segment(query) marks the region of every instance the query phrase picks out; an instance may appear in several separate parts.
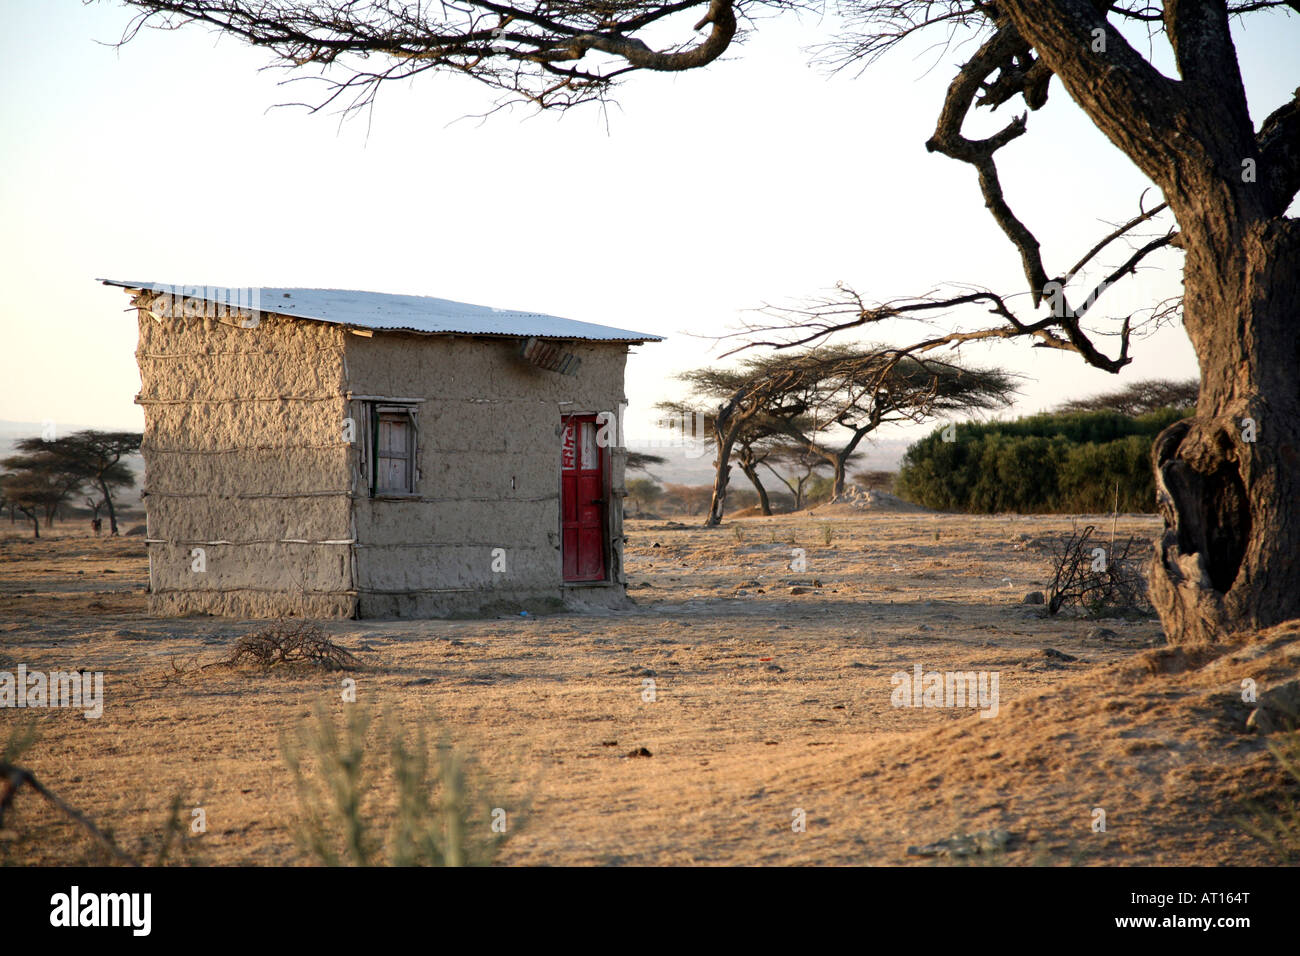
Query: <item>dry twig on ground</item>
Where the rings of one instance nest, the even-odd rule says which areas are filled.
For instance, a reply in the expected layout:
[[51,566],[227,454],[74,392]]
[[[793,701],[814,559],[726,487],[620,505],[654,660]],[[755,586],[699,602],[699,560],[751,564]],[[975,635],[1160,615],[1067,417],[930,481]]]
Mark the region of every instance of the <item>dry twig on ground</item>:
[[1088,525],[1082,531],[1076,530],[1063,538],[1050,542],[1048,547],[1052,557],[1053,574],[1048,593],[1047,610],[1052,616],[1071,603],[1083,608],[1092,616],[1100,616],[1104,613],[1137,613],[1149,607],[1146,585],[1136,558],[1130,554],[1137,540],[1131,536],[1121,548],[1100,546],[1092,536],[1096,526]]
[[263,667],[286,663],[306,663],[317,664],[331,670],[354,670],[361,666],[360,661],[349,651],[327,639],[317,624],[303,621],[278,621],[272,625],[238,639],[229,658],[218,663],[234,665],[249,663]]

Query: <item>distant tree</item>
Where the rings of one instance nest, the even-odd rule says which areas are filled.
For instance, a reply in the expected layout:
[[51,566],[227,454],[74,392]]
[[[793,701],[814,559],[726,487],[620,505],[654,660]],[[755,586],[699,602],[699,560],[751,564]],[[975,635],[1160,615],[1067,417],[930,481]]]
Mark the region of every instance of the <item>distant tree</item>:
[[1010,421],[965,423],[936,430],[910,447],[904,455],[894,490],[902,497],[933,509],[981,513],[1020,512],[1090,513],[1109,512],[1114,506],[1125,512],[1150,512],[1156,505],[1156,491],[1148,459],[1157,434],[1183,414],[1179,409],[1164,408],[1135,419],[1112,411],[1041,414]]
[[[43,515],[46,527],[51,527],[60,508],[82,485],[85,477],[80,473],[68,470],[62,458],[45,450],[29,454],[6,457],[0,464],[10,473],[5,477],[6,498],[22,513],[30,518],[35,514]],[[40,446],[40,439],[35,439],[36,446]],[[25,444],[25,440],[17,444],[21,447]]]
[[[772,513],[771,499],[758,470],[774,446],[780,442],[781,435],[767,415],[757,414],[740,417],[736,423],[732,457],[753,486],[761,514],[769,517]],[[702,440],[716,451],[719,433],[714,413],[707,411],[699,411],[690,402],[676,401],[659,402],[657,407],[684,421],[694,421],[704,429]],[[743,372],[711,370],[705,384],[697,385],[696,397],[702,402],[728,397],[743,385],[745,380]]]
[[122,461],[124,457],[139,452],[143,435],[133,432],[105,432],[94,430],[83,430],[64,437],[47,441],[41,438],[29,438],[18,441],[15,446],[21,451],[48,456],[49,466],[59,471],[70,481],[69,495],[84,483],[98,490],[108,514],[111,535],[119,534],[112,491],[133,487],[135,476]]
[[1013,377],[997,369],[973,369],[935,359],[921,359],[890,348],[878,347],[830,346],[816,350],[824,366],[824,376],[817,384],[813,416],[825,415],[828,419],[820,430],[843,429],[848,441],[834,447],[799,429],[794,418],[782,422],[782,433],[824,458],[833,471],[832,501],[844,494],[847,466],[863,439],[886,423],[903,422],[920,423],[940,415],[1008,406],[1015,391]]
[[645,505],[651,505],[664,496],[664,489],[656,482],[647,478],[637,478],[626,482],[627,494],[636,504],[637,513],[643,512]]
[[1194,409],[1198,400],[1199,380],[1194,378],[1183,380],[1150,379],[1133,382],[1119,389],[1065,402],[1056,407],[1056,412],[1076,412],[1111,411],[1132,417],[1137,417],[1163,408]]
[[44,510],[44,498],[41,489],[35,488],[29,475],[0,474],[0,484],[5,488],[6,504],[11,513],[11,523],[20,514],[32,522],[34,538],[40,539],[40,517]]
[[789,489],[794,499],[794,510],[801,510],[804,506],[807,486],[817,472],[830,466],[828,460],[820,453],[796,444],[785,444],[773,447],[763,464]]
[[[699,368],[678,376],[691,386],[692,398],[686,403],[663,402],[659,408],[677,413],[688,412],[704,419],[715,454],[715,475],[706,526],[715,526],[721,522],[730,474],[732,452],[737,446],[746,447],[771,433],[772,423],[783,417],[797,417],[808,411],[805,399],[801,394],[809,379],[807,364],[800,356],[781,356],[779,362],[770,357],[749,359],[736,368]],[[705,409],[702,415],[692,411],[692,403]],[[756,467],[748,474],[752,483],[756,481]],[[753,455],[745,455],[748,464],[756,464]],[[767,497],[764,489],[759,498]],[[763,486],[758,481],[756,491]]]
[[[865,437],[886,423],[906,421],[919,422],[941,413],[1005,406],[1014,390],[1012,377],[998,370],[968,369],[943,360],[917,358],[894,348],[834,345],[799,353],[776,352],[747,359],[732,368],[700,368],[679,376],[692,386],[692,397],[684,404],[720,402],[706,417],[716,454],[714,490],[706,525],[717,525],[722,517],[733,451],[761,498],[767,496],[756,476],[762,449],[774,443],[792,443],[825,460],[834,475],[833,496],[844,494],[846,466]],[[838,432],[848,437],[842,444],[833,444],[828,437]],[[680,409],[684,403],[662,403],[660,407]]]
[[863,469],[856,472],[851,476],[856,484],[866,490],[873,491],[892,491],[897,473],[888,471]]
[[660,466],[667,463],[667,459],[661,456],[651,454],[635,452],[627,452],[625,471],[638,471],[650,474],[650,466]]
[[100,513],[105,508],[105,503],[104,499],[89,495],[84,498],[86,508],[91,512],[91,523],[94,534],[98,536],[101,530]]
[[4,459],[3,466],[11,471],[0,476],[0,485],[3,489],[3,495],[14,515],[21,514],[31,521],[35,538],[40,538],[40,521],[43,516],[47,527],[51,526],[59,507],[68,497],[73,489],[69,489],[63,482],[64,477],[38,456],[15,456]]
[[805,490],[803,503],[805,508],[811,508],[821,504],[831,502],[833,498],[834,477],[822,474],[814,474]]
[[664,498],[666,502],[671,503],[680,510],[680,513],[690,516],[698,515],[708,506],[711,490],[709,486],[702,485],[698,486],[674,483],[670,483],[664,486],[665,493]]

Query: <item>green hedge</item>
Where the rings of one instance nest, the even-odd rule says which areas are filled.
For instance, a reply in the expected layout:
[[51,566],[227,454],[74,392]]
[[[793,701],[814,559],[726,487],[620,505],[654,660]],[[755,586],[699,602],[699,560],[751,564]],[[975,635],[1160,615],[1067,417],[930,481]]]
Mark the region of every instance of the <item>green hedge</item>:
[[929,508],[972,513],[1104,513],[1113,509],[1117,482],[1120,512],[1153,512],[1155,495],[1149,457],[1153,439],[1163,428],[1188,414],[1187,410],[1165,409],[1137,418],[1107,412],[1036,415],[1010,422],[968,423],[954,426],[953,441],[944,442],[945,425],[910,447],[904,456],[896,487],[898,495]]

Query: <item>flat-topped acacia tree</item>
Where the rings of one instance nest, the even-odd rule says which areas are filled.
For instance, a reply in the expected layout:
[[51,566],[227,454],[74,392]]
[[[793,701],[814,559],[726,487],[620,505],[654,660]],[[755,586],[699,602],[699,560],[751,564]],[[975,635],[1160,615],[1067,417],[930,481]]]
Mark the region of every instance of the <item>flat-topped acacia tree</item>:
[[[758,491],[765,515],[771,511],[756,468],[775,446],[790,445],[822,461],[833,475],[832,501],[845,494],[847,468],[864,440],[884,425],[905,422],[920,423],[940,415],[1007,407],[1015,390],[1014,377],[995,369],[966,368],[949,361],[916,357],[894,347],[833,345],[801,352],[774,351],[748,358],[732,368],[703,367],[678,376],[692,387],[687,402],[661,402],[658,408],[685,417],[702,416],[715,454],[715,480],[707,527],[721,523],[733,457]],[[781,460],[798,464],[786,448]],[[831,444],[830,435],[842,437],[842,444]]]
[[[881,320],[975,309],[983,324],[916,343],[918,350],[979,339],[1031,337],[1037,345],[1072,351],[1094,367],[1116,373],[1130,362],[1131,316],[1123,319],[1113,353],[1100,348],[1095,320],[1100,293],[1156,252],[1182,251],[1182,322],[1199,359],[1201,382],[1196,414],[1166,431],[1156,443],[1153,459],[1165,527],[1151,566],[1151,595],[1171,641],[1215,640],[1300,616],[1300,339],[1300,226],[1288,213],[1300,184],[1300,101],[1291,98],[1254,127],[1229,22],[1231,17],[1269,15],[1272,8],[1300,9],[1299,0],[840,0],[845,32],[827,38],[844,63],[864,63],[913,34],[957,30],[979,36],[979,47],[951,82],[928,148],[974,166],[986,205],[1021,260],[1034,312],[1022,315],[1001,295],[981,290],[872,304],[850,294],[812,309],[768,344],[787,347]],[[138,12],[126,35],[146,25],[176,27],[196,20],[264,47],[289,68],[323,67],[330,86],[321,103],[364,104],[385,81],[438,70],[462,73],[544,107],[567,107],[604,96],[614,82],[634,71],[683,71],[704,68],[732,47],[745,16],[800,5],[799,0],[549,0],[418,5],[396,0],[345,3],[280,0],[127,0]],[[1007,203],[995,160],[997,150],[1028,132],[1027,112],[984,139],[968,139],[962,128],[972,111],[1021,101],[1031,112],[1045,105],[1054,82],[1163,195],[1163,200],[1104,237],[1067,270],[1048,270],[1035,235]],[[1086,266],[1159,216],[1172,216],[1173,225],[1133,244],[1132,253],[1096,283],[1074,290]],[[1128,23],[1164,35],[1177,73],[1166,77],[1118,29]]]

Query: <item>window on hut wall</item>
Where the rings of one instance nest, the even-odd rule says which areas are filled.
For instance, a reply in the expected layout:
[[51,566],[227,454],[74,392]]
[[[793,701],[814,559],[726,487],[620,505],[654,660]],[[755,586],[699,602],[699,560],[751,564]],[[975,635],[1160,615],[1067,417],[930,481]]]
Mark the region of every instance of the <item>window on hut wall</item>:
[[371,410],[371,433],[373,452],[370,479],[372,496],[414,494],[416,489],[416,431],[413,410],[408,407],[374,404]]

